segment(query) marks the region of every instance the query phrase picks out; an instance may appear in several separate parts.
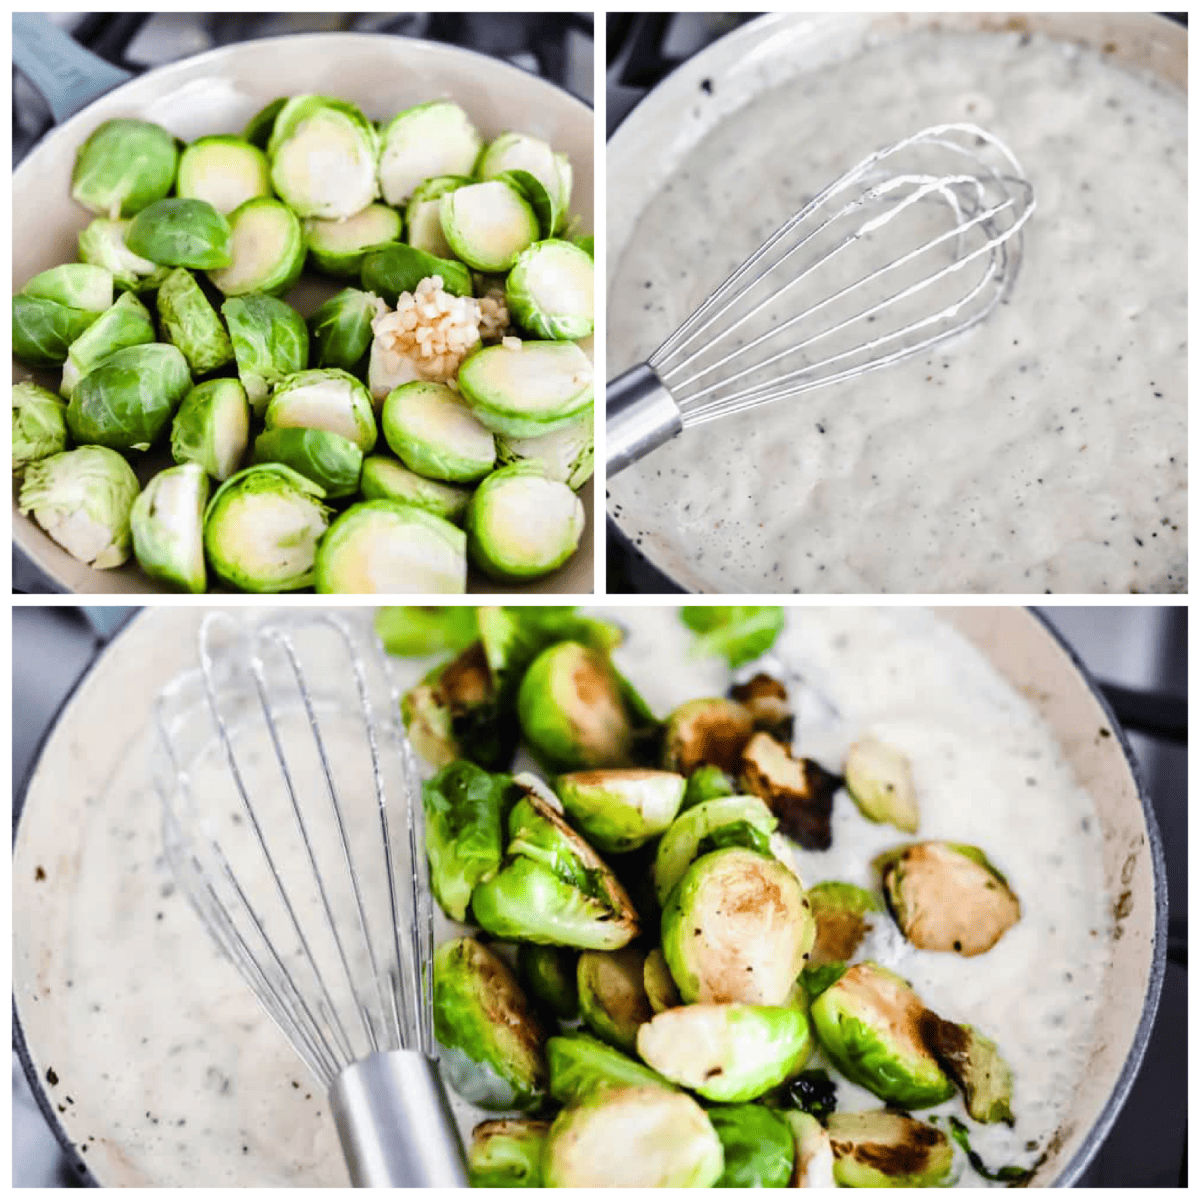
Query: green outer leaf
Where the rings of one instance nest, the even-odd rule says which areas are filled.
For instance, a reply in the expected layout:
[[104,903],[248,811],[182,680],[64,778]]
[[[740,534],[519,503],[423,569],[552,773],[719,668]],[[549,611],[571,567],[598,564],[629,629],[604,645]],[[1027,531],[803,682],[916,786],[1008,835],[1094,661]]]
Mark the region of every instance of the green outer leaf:
[[105,358],[118,350],[155,342],[155,327],[149,312],[133,293],[122,293],[113,306],[100,315],[72,344],[68,354],[68,365],[64,371],[61,390],[68,400],[78,379]]
[[12,300],[12,331],[13,353],[21,362],[32,368],[55,368],[66,362],[70,346],[99,317],[98,313],[71,308],[51,301],[17,293]]
[[306,369],[308,365],[309,343],[308,329],[299,313],[281,300],[257,292],[226,300],[220,308],[227,324],[237,363],[238,373],[254,412],[260,416],[265,410],[269,391],[285,378]]
[[78,150],[72,176],[71,198],[96,213],[113,217],[133,215],[169,193],[176,174],[178,152],[175,140],[165,129],[152,123],[131,119],[113,119],[98,126]]
[[237,379],[221,378],[197,385],[185,397],[175,415],[172,426],[171,447],[172,456],[177,463],[198,462],[212,478],[222,481],[232,475],[246,450],[249,427],[249,407],[245,390]]
[[251,144],[265,151],[270,139],[277,116],[287,102],[287,97],[280,97],[268,103],[253,116],[247,124],[243,132],[243,137]]
[[789,1187],[795,1162],[795,1144],[790,1128],[782,1118],[769,1109],[757,1104],[719,1106],[709,1110],[708,1116],[723,1145],[725,1170],[713,1186],[719,1188]]
[[557,777],[554,787],[568,817],[593,846],[605,853],[623,853],[637,848],[665,831],[675,817],[685,786],[683,778],[671,772],[639,770],[635,772],[568,773]]
[[58,396],[34,383],[26,381],[14,384],[12,388],[12,463],[14,476],[19,474],[30,464],[66,450],[68,437],[65,417],[66,403]]
[[687,786],[680,811],[685,811],[708,800],[716,799],[737,794],[737,789],[732,779],[718,766],[709,764],[701,766],[692,772],[688,779]]
[[375,630],[387,654],[403,657],[422,657],[430,654],[461,651],[478,639],[478,623],[474,606],[454,605],[450,606],[387,606],[377,609],[375,617]]
[[203,545],[203,520],[209,492],[208,478],[200,464],[189,463],[161,471],[153,477],[135,501],[131,511],[131,529],[134,553],[145,574],[180,590],[199,595],[207,589]]
[[231,261],[229,221],[207,202],[200,199],[162,199],[139,212],[126,232],[126,245],[136,254],[161,265],[210,269],[228,266]]
[[377,296],[353,288],[346,288],[325,302],[308,320],[313,367],[338,367],[362,379],[361,369],[373,339],[372,321],[380,314],[382,306]]
[[78,255],[81,262],[101,267],[112,273],[115,287],[140,292],[152,290],[160,285],[169,270],[130,252],[123,239],[129,222],[97,217],[78,236]]
[[114,301],[113,276],[107,269],[95,265],[79,263],[68,263],[38,273],[27,282],[21,290],[27,296],[51,301],[69,307],[100,314],[110,307]]
[[498,466],[506,466],[520,461],[531,460],[540,464],[548,478],[567,484],[572,490],[579,491],[594,472],[594,408],[590,404],[568,423],[547,434],[528,438],[514,438],[497,435]]
[[552,237],[559,220],[558,197],[551,194],[544,183],[529,171],[521,169],[510,169],[491,177],[507,183],[522,194],[533,210],[537,218],[540,235],[543,239]]
[[187,361],[193,375],[198,376],[210,373],[234,359],[233,347],[219,315],[209,302],[200,286],[187,270],[177,267],[167,277],[157,294],[157,308],[164,339],[180,349]]
[[563,1105],[576,1104],[605,1089],[617,1087],[655,1086],[670,1091],[678,1091],[674,1084],[649,1067],[587,1033],[574,1032],[550,1038],[545,1045],[549,1071],[551,1096]]
[[575,1020],[579,1015],[579,992],[577,984],[577,955],[574,950],[562,947],[524,942],[517,947],[517,970],[529,995],[561,1020]]
[[350,440],[329,431],[317,429],[283,428],[263,431],[256,439],[253,448],[253,463],[282,463],[315,482],[323,489],[327,498],[332,499],[353,495],[358,489],[363,457],[362,451]]
[[680,620],[698,635],[694,644],[695,652],[724,656],[734,669],[761,656],[771,648],[785,624],[784,609],[779,606],[730,606],[726,607],[686,606],[680,609]]
[[394,307],[399,295],[404,292],[413,293],[423,279],[438,275],[442,280],[443,290],[452,295],[473,297],[473,284],[470,272],[462,263],[435,257],[409,245],[397,243],[367,253],[362,261],[361,282],[362,289],[380,296],[389,307]]
[[[509,1119],[501,1122],[487,1123],[476,1128],[468,1153],[469,1183],[472,1188],[538,1188],[543,1187],[541,1161],[549,1127],[548,1121]],[[487,1130],[489,1123],[504,1127],[493,1131]]]

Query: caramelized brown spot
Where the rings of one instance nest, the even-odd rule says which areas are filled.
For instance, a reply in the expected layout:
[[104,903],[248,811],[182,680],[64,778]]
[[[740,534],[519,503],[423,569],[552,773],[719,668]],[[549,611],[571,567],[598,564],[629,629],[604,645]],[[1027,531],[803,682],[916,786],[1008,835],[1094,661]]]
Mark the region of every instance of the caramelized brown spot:
[[937,1130],[920,1122],[906,1120],[904,1140],[896,1144],[885,1144],[866,1142],[855,1145],[851,1153],[854,1158],[865,1165],[891,1176],[918,1174],[927,1168],[932,1150],[941,1143],[941,1137]]
[[469,710],[485,703],[493,698],[493,684],[482,642],[476,642],[463,651],[445,667],[438,679],[434,689],[437,700],[447,706],[453,716],[461,716]]

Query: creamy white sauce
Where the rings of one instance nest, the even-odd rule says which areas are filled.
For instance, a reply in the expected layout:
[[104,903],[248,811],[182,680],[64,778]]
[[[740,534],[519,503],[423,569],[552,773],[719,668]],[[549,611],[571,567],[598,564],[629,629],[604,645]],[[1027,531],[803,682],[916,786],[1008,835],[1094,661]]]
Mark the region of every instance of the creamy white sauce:
[[[654,559],[688,563],[691,588],[719,592],[1186,592],[1186,100],[1170,86],[1119,67],[1096,51],[1034,35],[912,33],[753,97],[681,159],[619,253],[609,292],[610,369],[613,374],[646,358],[715,285],[808,197],[871,151],[933,123],[977,122],[1009,143],[1035,188],[1038,208],[1027,230],[1024,265],[1010,301],[976,329],[934,352],[854,381],[693,429],[610,481],[610,507],[620,526]],[[755,71],[744,65],[729,86],[744,87]]]

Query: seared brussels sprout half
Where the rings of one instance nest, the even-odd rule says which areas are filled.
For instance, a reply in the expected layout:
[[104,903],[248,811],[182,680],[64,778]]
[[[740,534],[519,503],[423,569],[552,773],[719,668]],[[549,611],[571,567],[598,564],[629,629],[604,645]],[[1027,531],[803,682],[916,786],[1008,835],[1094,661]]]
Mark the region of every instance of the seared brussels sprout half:
[[946,1136],[936,1128],[900,1113],[883,1110],[870,1110],[861,1112],[834,1113],[828,1120],[828,1134],[834,1157],[833,1174],[839,1187],[932,1187],[948,1185],[953,1169],[953,1148]]
[[469,1184],[474,1188],[539,1188],[543,1187],[541,1161],[550,1124],[546,1121],[524,1118],[514,1119],[510,1118],[482,1122],[474,1128],[468,1155]]
[[113,119],[98,126],[78,150],[72,176],[71,195],[75,201],[94,213],[112,218],[131,216],[167,196],[175,180],[178,158],[175,138],[159,125],[134,119]]
[[982,1123],[1003,1122],[1011,1126],[1014,1122],[1012,1107],[1012,1073],[996,1044],[970,1025],[961,1025],[942,1019],[927,1009],[921,1020],[920,1030],[923,1041],[932,1052],[946,1073],[962,1091],[969,1116]]
[[451,482],[471,482],[484,478],[494,469],[496,455],[495,439],[492,433],[478,422],[459,394],[445,384],[415,381],[396,388],[385,399],[381,416],[383,434],[389,446],[412,471],[426,478]]
[[796,1154],[793,1133],[782,1115],[758,1104],[737,1104],[713,1108],[709,1112],[709,1119],[722,1143],[724,1155],[724,1172],[713,1186],[720,1188],[738,1188],[786,1187],[790,1185],[794,1172]]
[[361,365],[371,346],[373,338],[372,321],[387,311],[383,301],[369,292],[346,288],[325,302],[308,320],[312,349],[312,366],[317,367],[334,367],[343,369],[361,378]]
[[910,987],[898,976],[870,961],[850,967],[841,978],[813,1001],[810,1011],[817,1037],[829,1060],[850,1080],[866,1088],[886,1102],[907,1109],[930,1107],[952,1097],[955,1089],[924,1042],[920,1027],[927,1009]]
[[409,199],[423,182],[435,177],[472,175],[482,147],[482,140],[467,114],[456,104],[447,100],[436,100],[412,107],[397,114],[382,128],[378,175],[383,198],[387,204],[397,206]]
[[138,255],[162,266],[213,269],[227,266],[232,262],[230,227],[229,221],[205,200],[170,198],[157,201],[141,211],[133,220],[126,231],[125,238],[128,248]]
[[735,795],[738,790],[731,776],[719,767],[711,764],[697,767],[688,777],[681,810],[686,810],[709,800]]
[[377,439],[376,421],[369,393],[361,382],[347,372],[335,367],[302,371],[288,377],[277,385],[265,412],[267,430],[286,428],[323,429],[352,441],[365,455],[373,448]]
[[629,1053],[637,1051],[639,1028],[653,1016],[643,981],[645,953],[631,946],[615,951],[585,951],[578,956],[577,973],[580,1016],[593,1033],[603,1040]]
[[210,281],[226,296],[237,296],[252,293],[281,296],[290,291],[300,277],[306,254],[302,227],[299,220],[288,206],[270,196],[247,201],[230,214],[230,261],[224,269],[209,272]]
[[281,300],[260,293],[227,299],[221,307],[229,332],[235,355],[239,377],[255,415],[262,416],[271,390],[284,379],[304,370],[308,366],[309,336],[304,320],[297,311]]
[[534,337],[556,340],[575,339],[592,334],[594,326],[594,265],[590,256],[568,242],[552,239],[534,243],[519,254],[506,280],[505,297],[509,313],[519,326]]
[[523,942],[518,948],[517,957],[518,972],[528,994],[557,1018],[564,1020],[573,1020],[579,1016],[579,991],[576,977],[578,956],[575,951],[562,947]]
[[638,1187],[712,1187],[721,1176],[725,1162],[720,1140],[703,1109],[689,1096],[657,1087],[633,1087],[598,1091],[560,1113],[553,1123],[544,1152],[543,1177],[547,1187]]
[[549,1080],[544,1053],[544,1034],[510,969],[501,958],[472,938],[459,938],[439,946],[434,956],[433,975],[434,1032],[440,1045],[439,1060],[448,1084],[462,1098],[484,1109],[527,1111],[541,1104]]
[[477,176],[484,180],[493,179],[510,172],[524,172],[534,177],[553,201],[555,212],[564,220],[570,203],[571,193],[571,166],[565,154],[555,154],[551,146],[541,139],[528,134],[509,132],[501,135],[490,143],[480,158],[476,171]]
[[387,653],[397,656],[419,657],[447,651],[461,652],[478,639],[478,623],[474,606],[387,606],[379,608],[375,615],[375,630]]
[[512,268],[522,252],[539,237],[539,225],[534,211],[521,192],[505,181],[493,180],[468,185],[445,194],[441,201],[440,218],[444,237],[458,258],[475,270],[487,273],[504,273]]
[[866,934],[872,927],[870,918],[881,910],[880,903],[871,892],[851,884],[838,881],[823,881],[808,889],[808,897],[817,927],[816,939],[809,961],[809,967],[850,960]]
[[667,965],[665,957],[660,947],[656,947],[646,955],[643,967],[643,986],[652,1012],[656,1014],[679,1006],[683,1003]]
[[528,460],[541,464],[547,478],[562,483],[577,491],[591,478],[594,468],[594,409],[590,406],[577,417],[550,433],[528,438],[497,436],[498,463],[502,466]]
[[833,1173],[833,1153],[828,1134],[817,1118],[806,1111],[786,1110],[777,1113],[787,1124],[793,1138],[795,1157],[793,1174],[790,1182],[792,1187],[831,1188],[836,1186]]
[[570,821],[602,852],[621,853],[634,849],[666,830],[678,811],[685,785],[683,778],[670,772],[633,768],[612,768],[561,774],[554,787]]
[[131,252],[125,242],[125,235],[129,222],[98,216],[78,236],[78,255],[81,262],[103,268],[111,273],[116,287],[139,292],[158,287],[169,269]]
[[847,753],[844,769],[846,787],[862,814],[873,822],[890,824],[907,833],[916,833],[919,823],[919,805],[908,758],[900,750],[873,737],[867,737],[855,743]]
[[157,309],[164,340],[176,346],[183,353],[193,376],[205,375],[234,360],[233,348],[223,323],[197,282],[187,270],[178,267],[167,276],[157,295]]
[[766,653],[772,646],[785,624],[784,609],[779,606],[693,606],[680,609],[680,620],[696,634],[694,648],[697,653],[711,654],[726,658],[731,668],[735,669]]
[[131,528],[134,554],[141,568],[151,577],[179,590],[197,594],[206,591],[206,574],[203,543],[204,514],[209,494],[208,478],[200,464],[192,462],[161,471],[154,476],[134,502],[131,512]]
[[1005,879],[978,848],[967,845],[932,841],[912,844],[881,855],[875,860],[888,906],[906,939],[923,950],[957,953],[969,958],[990,950],[1021,916],[1020,903]]
[[180,157],[176,190],[179,197],[208,201],[220,214],[228,215],[249,200],[272,195],[268,161],[262,150],[245,139],[230,135],[215,135],[198,138],[184,149]]
[[736,770],[743,750],[753,734],[753,726],[749,713],[736,702],[719,698],[700,698],[686,702],[673,711],[667,719],[663,742],[663,766],[686,776],[704,765],[714,765],[727,772]]
[[467,488],[426,479],[410,470],[398,461],[381,455],[374,455],[364,458],[360,485],[364,500],[384,499],[410,505],[457,524],[464,521],[471,494]]
[[810,851],[829,849],[832,837],[831,825],[833,798],[842,781],[811,759],[793,757],[789,749],[766,733],[759,732],[744,746],[738,775],[743,789],[762,798],[779,818],[782,832]]
[[100,569],[117,568],[129,558],[131,550],[130,511],[140,488],[132,468],[119,453],[101,446],[88,446],[50,456],[27,465],[17,507],[22,515],[31,514],[41,528],[71,555],[90,566]]
[[717,1003],[739,1002],[769,1006],[786,1004],[814,941],[815,925],[800,881],[788,867],[753,850],[734,848],[713,851],[692,863],[669,898],[662,917],[662,949],[684,1002]]
[[573,1032],[548,1039],[546,1049],[550,1078],[550,1089],[553,1099],[565,1105],[573,1105],[599,1092],[616,1088],[637,1087],[660,1087],[669,1091],[677,1090],[674,1085],[647,1066],[587,1033]]
[[57,396],[36,384],[27,381],[12,385],[12,467],[14,475],[19,475],[29,464],[65,451],[68,440],[65,416],[66,404]]
[[360,278],[362,288],[380,297],[390,306],[395,306],[400,295],[404,293],[414,294],[422,280],[438,277],[442,280],[442,289],[449,295],[467,297],[473,296],[473,284],[470,272],[462,263],[436,257],[410,245],[396,243],[373,249],[366,254],[362,263]]
[[245,390],[237,379],[215,379],[196,386],[184,398],[173,419],[171,439],[172,456],[177,463],[196,462],[215,480],[224,481],[236,471],[246,451],[249,436],[250,410]]
[[452,258],[453,252],[443,233],[441,223],[441,199],[448,193],[473,182],[469,176],[459,175],[444,175],[425,179],[413,191],[406,206],[404,219],[407,230],[407,242],[419,250],[440,258]]
[[402,231],[402,218],[394,209],[377,203],[344,220],[310,218],[304,222],[303,233],[309,256],[315,269],[334,278],[354,278],[358,276],[367,251],[387,243],[398,241]]
[[119,350],[155,342],[155,327],[149,312],[139,299],[131,293],[123,293],[112,306],[106,310],[71,343],[63,370],[59,392],[69,400],[78,381],[92,367]]
[[783,682],[763,672],[759,672],[746,682],[732,687],[729,692],[730,698],[739,703],[750,713],[756,729],[767,733],[781,743],[788,745],[792,742],[794,719],[786,687]]
[[353,495],[358,491],[363,459],[362,452],[355,443],[340,435],[321,429],[283,428],[265,431],[255,439],[252,458],[254,463],[283,463],[320,486],[329,500]]

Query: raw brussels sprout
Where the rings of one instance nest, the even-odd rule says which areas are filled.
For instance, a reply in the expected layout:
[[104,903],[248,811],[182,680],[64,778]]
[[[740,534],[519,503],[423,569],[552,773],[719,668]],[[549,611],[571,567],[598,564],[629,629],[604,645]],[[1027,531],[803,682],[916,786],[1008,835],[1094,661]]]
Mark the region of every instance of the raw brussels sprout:
[[833,1173],[833,1153],[828,1134],[816,1117],[805,1111],[787,1110],[778,1114],[787,1124],[794,1140],[795,1162],[791,1183],[792,1187],[829,1188],[836,1186]]
[[788,1187],[793,1177],[796,1156],[794,1139],[790,1128],[782,1115],[758,1104],[735,1104],[709,1110],[709,1118],[721,1141],[724,1154],[724,1172],[713,1186],[720,1188],[749,1187]]
[[271,430],[285,428],[323,429],[352,441],[365,455],[373,448],[377,439],[375,416],[370,396],[363,384],[347,372],[336,368],[324,368],[301,371],[286,378],[277,385],[265,413],[266,429]]
[[178,267],[168,275],[157,294],[157,308],[164,339],[177,347],[183,354],[193,375],[200,376],[211,372],[233,360],[233,348],[222,321],[197,282],[187,270]]
[[781,606],[686,606],[680,610],[680,620],[697,635],[694,646],[695,652],[725,657],[734,670],[766,653],[772,646],[785,624],[784,612]]
[[410,245],[398,243],[371,250],[363,259],[360,280],[363,289],[381,297],[388,306],[395,306],[401,293],[414,293],[423,279],[435,277],[441,278],[443,290],[451,295],[468,297],[473,295],[473,285],[469,270],[460,263],[447,259],[438,258]]
[[544,1034],[510,969],[501,958],[472,938],[459,938],[439,946],[434,956],[433,973],[434,1032],[441,1047],[439,1060],[448,1084],[466,1101],[489,1110],[528,1110],[539,1106],[546,1092],[548,1074],[544,1054]]
[[196,386],[184,398],[172,421],[171,454],[177,463],[196,462],[215,480],[224,481],[235,472],[247,448],[249,434],[250,412],[246,391],[236,379],[215,379]]
[[298,218],[285,204],[272,197],[251,199],[230,214],[229,260],[224,269],[209,272],[210,281],[226,296],[237,296],[252,293],[281,296],[290,291],[300,277],[306,254],[302,227]]
[[92,212],[112,218],[133,215],[167,196],[175,180],[178,156],[175,139],[161,126],[134,119],[113,119],[98,126],[78,150],[73,171],[71,193],[73,199]]
[[421,509],[387,500],[371,500],[354,505],[335,520],[317,553],[315,587],[320,594],[463,594],[466,590],[467,567],[465,534],[456,526]]
[[78,236],[78,251],[80,262],[97,266],[111,272],[116,287],[139,292],[152,290],[160,285],[169,269],[131,252],[124,241],[129,222],[98,216]]
[[210,204],[203,200],[171,198],[157,201],[141,211],[129,225],[125,237],[128,248],[138,255],[163,266],[180,266],[198,269],[212,269],[228,266],[232,260],[230,222]]
[[953,1168],[953,1148],[944,1134],[935,1128],[902,1114],[884,1109],[850,1113],[834,1113],[828,1120],[828,1134],[834,1157],[833,1174],[839,1187],[931,1187],[948,1185]]
[[323,489],[280,463],[248,467],[227,479],[215,493],[206,512],[204,537],[206,554],[213,572],[229,585],[247,592],[270,593],[297,590],[313,583],[316,547],[327,527],[329,511],[322,503]]
[[534,243],[518,256],[507,278],[505,290],[506,305],[511,316],[520,327],[534,337],[562,340],[585,337],[594,331],[594,272],[592,260],[585,252],[565,241],[551,239]]
[[678,1091],[670,1082],[648,1067],[589,1034],[573,1032],[547,1040],[546,1051],[550,1077],[550,1092],[555,1100],[566,1105],[575,1104],[601,1091],[629,1087],[659,1087],[668,1091]]
[[495,181],[507,183],[523,196],[533,211],[537,221],[540,236],[545,239],[551,238],[560,217],[557,206],[557,196],[551,193],[539,179],[528,171],[513,169],[494,176]]
[[585,251],[594,260],[594,235],[577,235],[569,238],[572,244]]
[[451,763],[422,785],[425,817],[425,846],[430,866],[430,881],[433,894],[447,915],[458,922],[464,921],[474,887],[497,873],[504,851],[504,827],[508,809],[517,793],[509,775],[492,775],[469,761],[461,760]]
[[647,954],[643,967],[643,984],[650,1007],[653,1013],[657,1014],[679,1006],[683,1003],[671,975],[661,948],[657,946]]
[[355,443],[340,435],[321,429],[282,428],[265,431],[256,438],[253,450],[253,463],[277,462],[290,467],[319,485],[329,500],[352,495],[358,491],[363,459],[362,452]]
[[71,344],[63,371],[60,387],[61,394],[69,400],[79,379],[94,366],[118,350],[155,342],[154,323],[146,307],[131,293],[124,293],[83,332]]
[[284,379],[304,370],[308,364],[309,340],[308,330],[301,315],[282,301],[260,293],[228,299],[220,308],[229,329],[240,379],[255,415],[263,415],[271,389]]
[[552,200],[556,214],[565,215],[569,206],[571,187],[569,160],[564,155],[556,156],[550,145],[533,135],[509,132],[501,135],[488,145],[478,163],[476,174],[481,180],[490,180],[508,172],[526,172],[538,181]]
[[12,343],[14,356],[30,368],[53,368],[61,366],[66,362],[70,346],[99,317],[98,313],[69,307],[50,300],[18,293],[12,298]]
[[816,939],[809,960],[809,967],[848,961],[854,954],[866,933],[872,928],[870,916],[881,911],[880,903],[871,892],[851,884],[838,881],[823,881],[808,889],[808,897],[817,928]]
[[645,1062],[669,1079],[715,1102],[750,1101],[764,1094],[801,1070],[813,1049],[807,1015],[801,1010],[788,1006],[698,1003],[672,1008],[653,1017],[637,1034],[637,1051]]
[[271,195],[269,164],[262,150],[245,139],[230,135],[204,136],[189,144],[180,155],[176,190],[179,197],[206,200],[220,213],[227,216],[248,200]]
[[[517,968],[528,994],[561,1020],[573,1020],[579,1016],[579,991],[577,983],[577,954],[569,948],[525,942],[518,947]],[[551,1077],[553,1087],[553,1067]]]
[[542,1188],[541,1160],[549,1128],[549,1122],[525,1118],[485,1121],[474,1128],[468,1156],[469,1182],[472,1188]]
[[75,385],[67,412],[67,423],[73,439],[78,444],[100,445],[122,450],[147,450],[171,420],[174,411],[192,386],[186,359],[176,347],[165,344],[145,344],[116,351],[86,373]]
[[470,560],[488,576],[501,582],[540,577],[562,565],[578,548],[586,521],[583,504],[567,485],[547,478],[540,463],[522,462],[492,472],[471,497],[466,516]]
[[423,656],[446,651],[460,652],[478,639],[478,623],[474,606],[398,606],[382,607],[376,611],[375,630],[387,653],[397,656]]
[[968,1113],[974,1120],[984,1123],[1003,1122],[1011,1126],[1015,1123],[1012,1108],[1012,1073],[996,1044],[970,1025],[961,1025],[943,1019],[927,1010],[919,1023],[922,1039],[947,1074],[963,1093]]
[[310,218],[304,222],[304,239],[314,267],[319,271],[337,278],[355,278],[360,272],[363,260],[368,250],[387,243],[398,241],[402,231],[402,221],[399,213],[385,205],[376,203],[343,220],[330,220]]
[[12,385],[12,466],[14,475],[19,475],[30,464],[66,450],[68,438],[65,416],[67,406],[59,397],[34,383],[26,381]]
[[337,367],[362,378],[361,365],[370,348],[373,338],[372,321],[387,311],[382,299],[367,292],[346,288],[325,302],[308,320],[314,367]]
[[662,918],[662,949],[684,1002],[718,1003],[739,1002],[769,1006],[786,1004],[815,937],[815,925],[800,881],[789,868],[750,849],[732,848],[713,851],[693,862],[667,901]]
[[521,192],[502,179],[468,185],[448,193],[442,199],[440,213],[443,234],[457,257],[475,270],[490,273],[503,273],[511,269],[521,253],[539,238],[539,225],[534,211]]
[[833,798],[841,783],[839,778],[826,771],[813,760],[793,757],[787,748],[765,732],[755,733],[743,751],[739,773],[742,788],[766,801],[780,821],[781,831],[808,850],[828,850],[832,838],[831,825]]
[[269,141],[277,116],[287,102],[287,97],[280,97],[270,102],[257,112],[247,124],[243,132],[243,137],[251,144],[265,151]]
[[551,1126],[543,1157],[543,1178],[547,1187],[712,1187],[722,1175],[724,1160],[721,1142],[706,1114],[694,1100],[684,1094],[655,1087],[634,1087],[600,1091],[560,1113]]
[[154,476],[134,502],[130,515],[133,549],[139,565],[151,577],[186,592],[202,593],[207,589],[203,541],[204,514],[209,494],[208,476],[198,463],[190,462],[160,472]]
[[385,499],[414,506],[459,525],[464,520],[471,492],[464,488],[427,479],[411,471],[397,461],[380,455],[374,455],[364,459],[361,480],[361,491],[365,499]]
[[709,800],[735,795],[737,790],[732,778],[719,767],[711,764],[698,767],[687,777],[687,784],[680,810],[686,810]]
[[114,299],[114,284],[112,274],[105,269],[94,265],[69,263],[43,271],[31,278],[22,289],[22,294],[28,297],[50,301],[60,305],[98,315],[110,307]]
[[493,470],[496,456],[495,437],[478,422],[457,392],[444,384],[417,381],[402,385],[389,393],[383,405],[381,419],[384,436],[389,446],[412,471],[427,478],[451,482],[469,482],[481,479]]
[[300,217],[338,220],[351,217],[366,208],[377,197],[376,170],[380,142],[375,128],[353,103],[318,95],[303,95],[290,98],[276,115],[267,147],[272,183],[277,194]]
[[850,1080],[866,1088],[886,1102],[906,1109],[929,1107],[952,1097],[955,1088],[923,1041],[920,1027],[927,1008],[900,977],[872,962],[856,964],[812,1002],[810,1011],[817,1036],[829,1060]]
[[875,861],[888,906],[905,937],[920,949],[956,953],[969,957],[987,952],[1021,916],[1019,900],[979,848],[960,844],[932,841],[904,846],[879,856]]
[[382,129],[378,173],[381,190],[387,204],[399,206],[411,196],[422,182],[434,177],[472,176],[483,142],[467,115],[459,106],[448,100],[435,100],[404,110],[391,119]]
[[116,452],[101,446],[88,446],[50,456],[27,465],[17,504],[22,515],[32,514],[39,526],[55,541],[77,559],[100,570],[119,566],[128,559],[131,551],[130,511],[140,488],[132,467]]
[[663,742],[663,766],[687,777],[702,765],[713,765],[730,772],[736,770],[743,750],[752,736],[753,726],[748,712],[735,702],[719,698],[700,698],[686,702],[673,711],[667,719]]
[[440,258],[449,258],[453,256],[453,251],[443,233],[441,223],[441,198],[448,193],[473,182],[470,177],[461,175],[444,175],[426,179],[416,187],[409,199],[405,211],[405,221],[408,243],[418,249]]
[[526,460],[535,461],[543,467],[547,478],[564,483],[577,492],[591,477],[594,469],[594,410],[589,406],[581,415],[550,433],[528,438],[497,436],[498,463],[503,466]]
[[765,673],[759,672],[745,683],[733,686],[729,693],[731,699],[745,707],[752,717],[756,729],[767,733],[776,740],[790,746],[793,736],[794,718],[785,684]]
[[846,787],[862,814],[871,821],[890,824],[905,832],[916,833],[919,823],[919,806],[908,759],[901,751],[873,737],[867,737],[854,744],[847,753],[844,768]]
[[638,1044],[638,1029],[653,1016],[643,981],[645,953],[631,946],[608,952],[585,951],[578,956],[577,973],[580,1015],[591,1031],[603,1040],[629,1053],[635,1052]]
[[570,821],[602,852],[621,853],[634,849],[666,830],[678,811],[685,785],[683,778],[673,773],[635,768],[575,772],[559,776],[555,790]]

